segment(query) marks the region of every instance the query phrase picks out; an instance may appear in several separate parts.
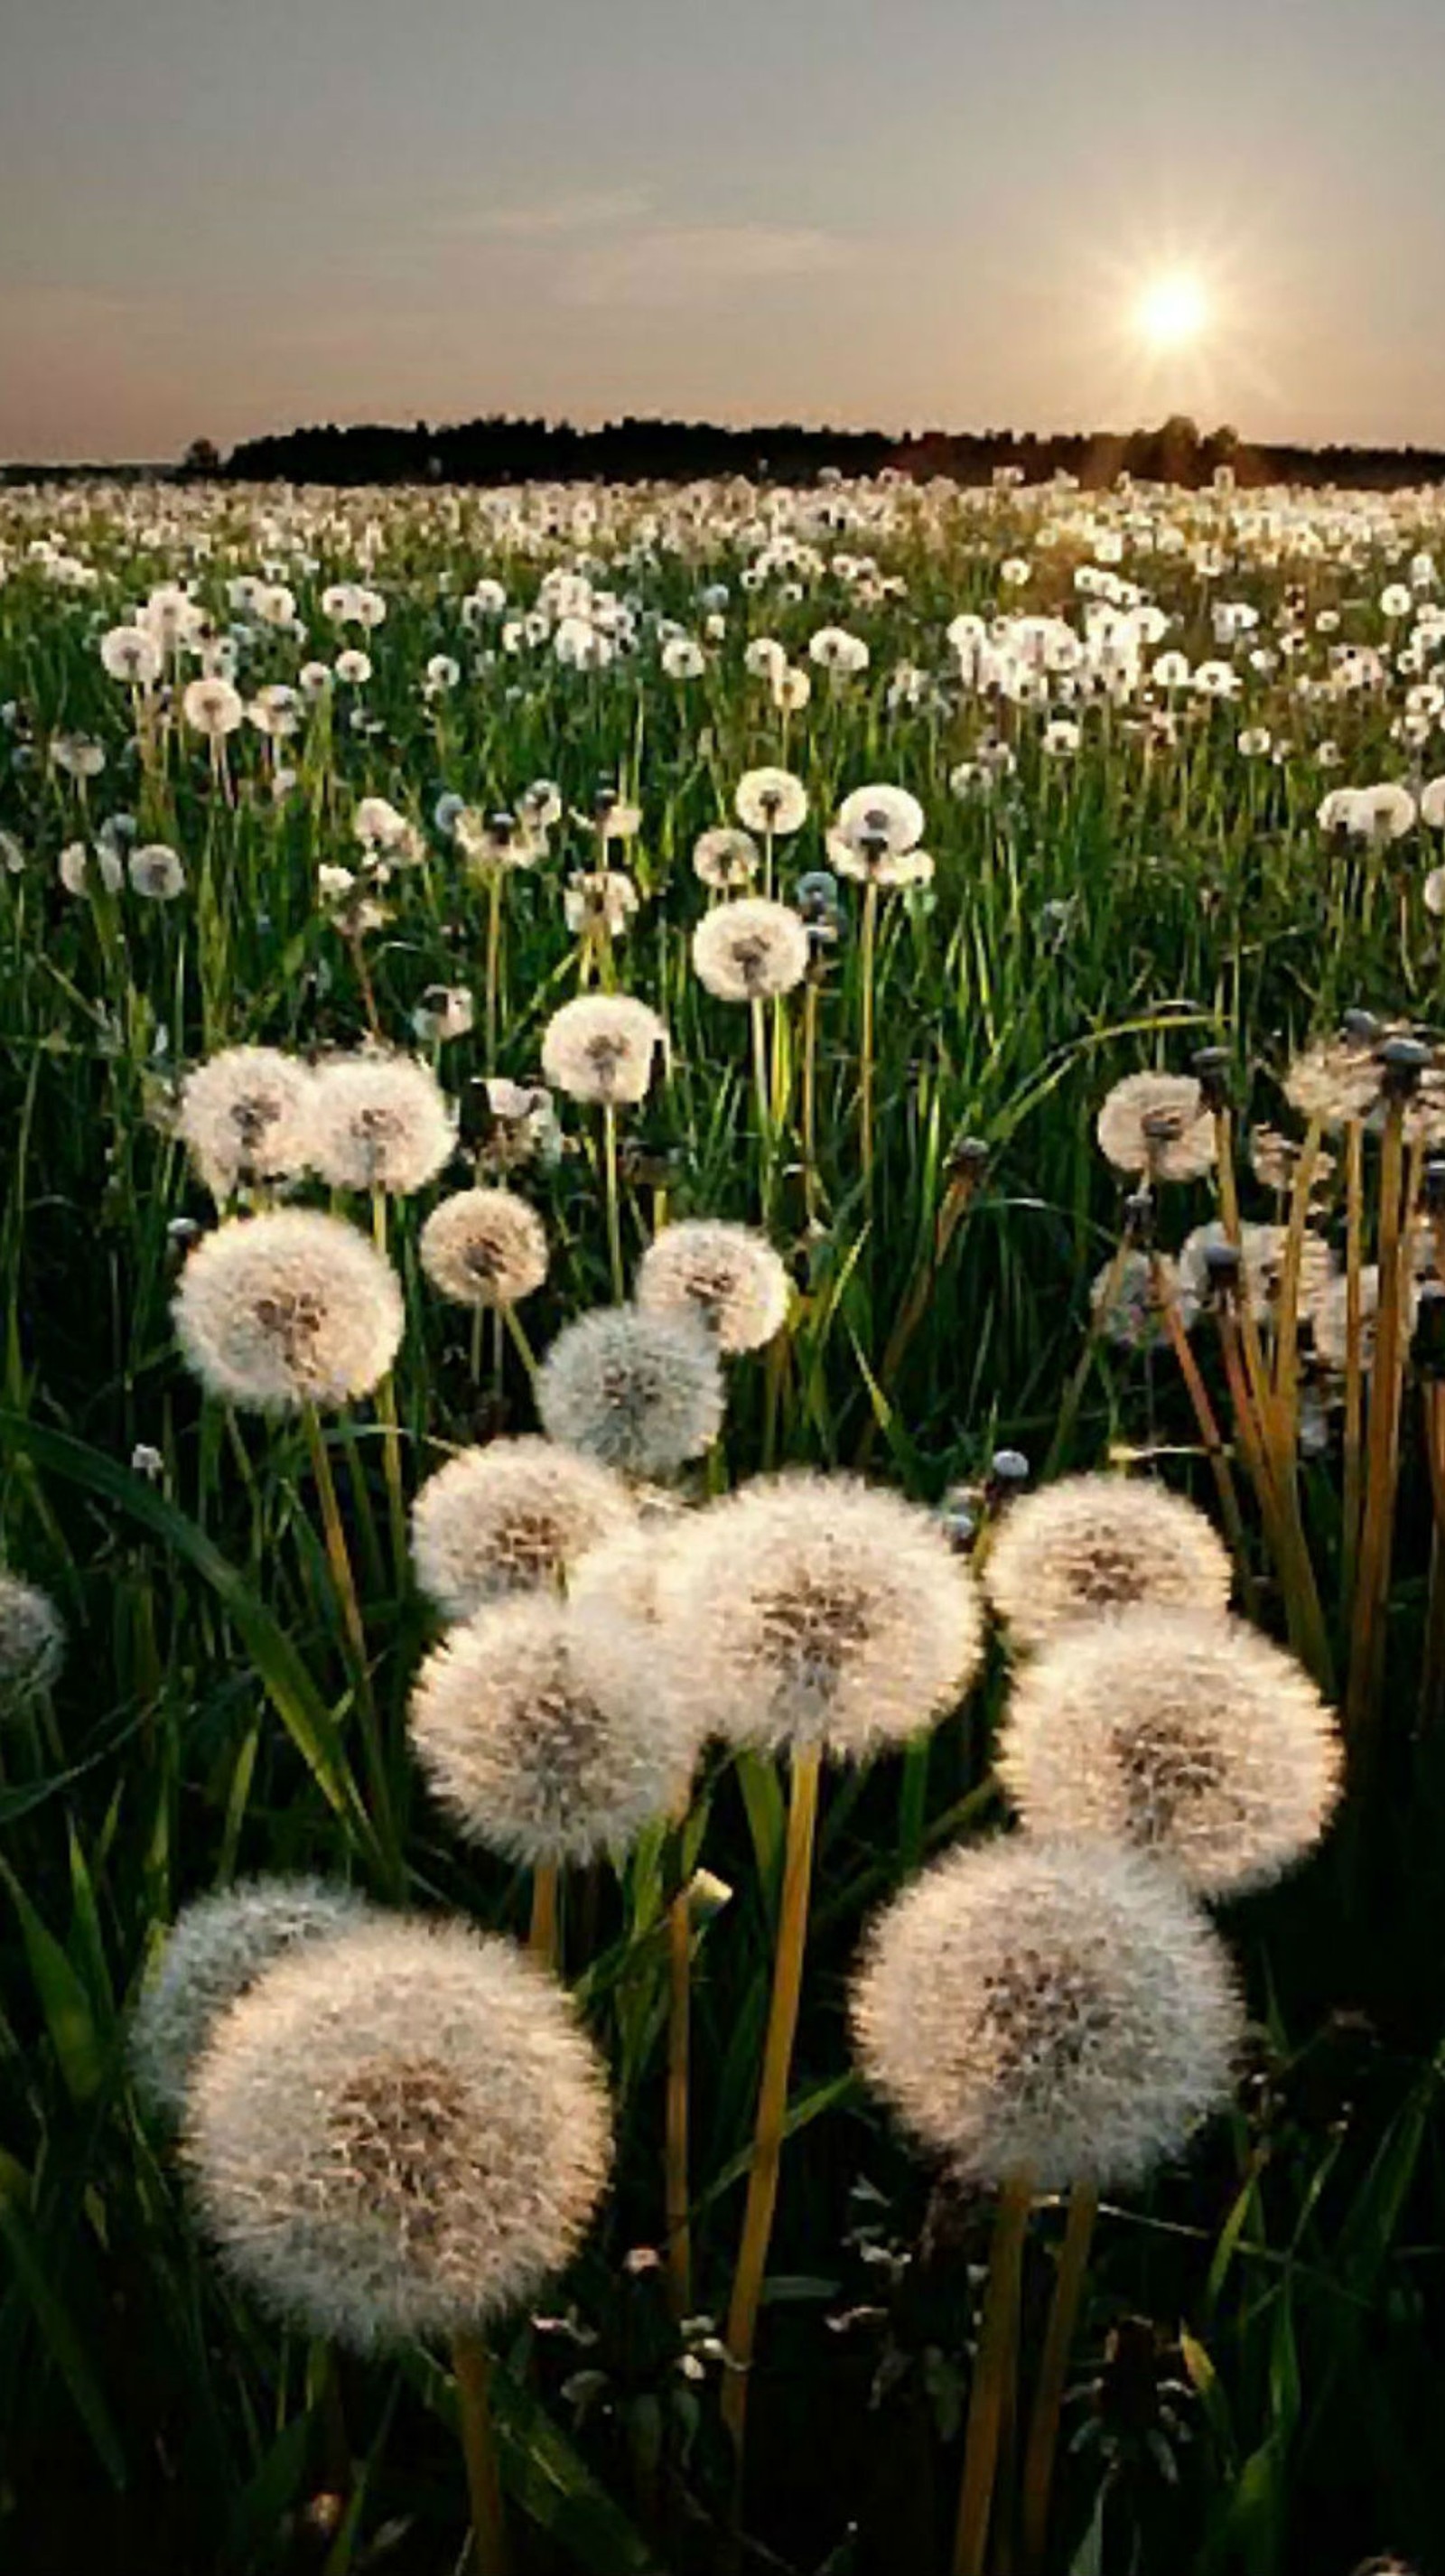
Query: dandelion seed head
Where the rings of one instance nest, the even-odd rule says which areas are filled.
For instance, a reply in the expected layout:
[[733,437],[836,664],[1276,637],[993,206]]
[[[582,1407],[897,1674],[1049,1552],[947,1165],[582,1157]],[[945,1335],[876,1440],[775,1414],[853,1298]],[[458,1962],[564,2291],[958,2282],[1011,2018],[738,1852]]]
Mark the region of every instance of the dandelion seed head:
[[599,2202],[611,2159],[610,2124],[603,2070],[564,1993],[508,1941],[480,1936],[465,1924],[385,1918],[274,1964],[222,2020],[191,2085],[186,2147],[204,2222],[233,2274],[265,2306],[286,2320],[363,2352],[467,2330],[532,2298],[574,2252]]
[[838,1759],[860,1760],[915,1734],[957,1704],[977,1672],[984,1626],[975,1584],[936,1518],[892,1493],[844,1476],[798,1472],[754,1480],[685,1523],[667,1549],[662,1589],[667,1645],[697,1698],[705,1731],[762,1747],[821,1745]]
[[[1239,1227],[1237,1246],[1223,1223],[1216,1220],[1191,1230],[1179,1252],[1179,1273],[1182,1296],[1193,1307],[1205,1305],[1213,1295],[1211,1258],[1231,1245],[1240,1253],[1236,1295],[1255,1321],[1265,1323],[1273,1313],[1281,1290],[1289,1231],[1284,1225],[1246,1222]],[[1302,1238],[1298,1279],[1298,1304],[1301,1311],[1308,1311],[1324,1291],[1335,1269],[1330,1245],[1319,1234],[1306,1230]]]
[[1096,1123],[1097,1140],[1107,1160],[1118,1170],[1155,1181],[1195,1179],[1211,1168],[1216,1160],[1215,1128],[1198,1082],[1193,1077],[1144,1072],[1123,1078],[1110,1089],[1101,1106]]
[[525,1200],[505,1188],[473,1188],[448,1195],[432,1210],[422,1229],[418,1251],[424,1272],[444,1297],[463,1306],[499,1308],[515,1305],[544,1284],[548,1266],[547,1238],[541,1220]]
[[312,1104],[312,1159],[319,1176],[335,1189],[409,1196],[436,1177],[455,1149],[455,1125],[444,1094],[429,1068],[411,1056],[380,1054],[335,1058],[317,1069]]
[[[1316,1354],[1327,1368],[1342,1374],[1347,1369],[1349,1353],[1349,1280],[1342,1272],[1329,1278],[1309,1309]],[[1361,1267],[1358,1275],[1360,1367],[1367,1375],[1374,1366],[1380,1287],[1378,1266],[1372,1263]],[[1402,1283],[1402,1314],[1406,1333],[1413,1329],[1418,1302],[1418,1287],[1412,1278]]]
[[287,1209],[226,1221],[198,1242],[185,1261],[172,1311],[184,1360],[211,1396],[250,1411],[286,1411],[308,1404],[327,1410],[370,1392],[389,1371],[405,1322],[399,1284],[391,1267],[356,1228],[337,1218],[309,1210]]
[[851,792],[840,804],[832,835],[851,856],[855,872],[860,859],[866,866],[884,856],[896,858],[912,850],[922,837],[925,821],[922,805],[909,791],[892,784],[865,785]]
[[177,852],[167,845],[156,843],[136,847],[128,857],[127,872],[133,889],[147,899],[162,902],[175,899],[184,890],[186,879],[184,866]]
[[802,979],[809,963],[810,949],[806,925],[791,907],[763,898],[743,898],[722,903],[707,913],[695,930],[692,946],[693,962],[700,981],[716,998],[731,1002],[754,1002],[791,991]]
[[1283,1079],[1284,1095],[1298,1114],[1333,1130],[1365,1117],[1379,1097],[1382,1071],[1372,1044],[1340,1036],[1320,1040],[1300,1053],[1290,1065]]
[[725,1397],[716,1347],[704,1328],[690,1315],[644,1313],[635,1307],[621,1306],[588,1311],[566,1327],[551,1345],[538,1376],[537,1407],[547,1436],[631,1478],[663,1479],[709,1447],[722,1426]]
[[421,1484],[412,1509],[412,1553],[419,1587],[449,1619],[467,1619],[489,1601],[513,1592],[561,1586],[579,1559],[609,1537],[634,1526],[635,1508],[622,1481],[594,1460],[532,1435],[465,1450]]
[[784,768],[766,766],[747,772],[739,779],[734,795],[734,810],[746,831],[789,835],[798,830],[808,815],[808,794],[801,780]]
[[686,1791],[699,1741],[685,1695],[658,1679],[630,1622],[594,1599],[582,1605],[538,1592],[487,1605],[428,1656],[413,1692],[409,1720],[411,1742],[436,1798],[466,1837],[526,1866],[585,1861],[627,1850],[644,1826],[673,1811]]
[[1163,1346],[1169,1338],[1165,1315],[1167,1301],[1179,1298],[1178,1267],[1167,1255],[1128,1251],[1120,1265],[1111,1260],[1102,1266],[1091,1284],[1090,1300],[1098,1330],[1115,1345],[1132,1350],[1152,1350]]
[[718,1220],[684,1220],[664,1228],[645,1252],[636,1278],[636,1302],[644,1311],[656,1313],[693,1313],[715,1334],[720,1351],[732,1355],[760,1348],[773,1339],[787,1318],[791,1289],[785,1263],[765,1237],[750,1227]]
[[170,1931],[145,1983],[131,2025],[130,2060],[138,2092],[156,2114],[177,2127],[182,2120],[196,2067],[219,2019],[282,1954],[361,1924],[369,1911],[362,1896],[338,1883],[306,1876],[272,1876],[213,1892],[183,1909]]
[[1272,1883],[1319,1839],[1339,1794],[1340,1764],[1338,1729],[1309,1676],[1293,1658],[1247,1625],[1212,1614],[1150,1607],[1123,1610],[1115,1619],[1059,1632],[1024,1669],[1015,1684],[1005,1721],[998,1771],[1027,1829],[1047,1836],[1095,1835],[1149,1849],[1201,1895],[1228,1897]]
[[543,1037],[542,1068],[548,1081],[581,1103],[606,1106],[638,1105],[649,1091],[657,1049],[667,1052],[667,1034],[661,1019],[645,1003],[622,995],[582,994],[560,1007],[549,1021]]
[[103,634],[99,647],[101,662],[108,676],[135,687],[149,688],[159,678],[163,665],[162,651],[154,636],[138,625],[119,625]]
[[1010,1836],[959,1850],[929,1870],[877,1920],[851,1994],[854,2045],[863,2073],[915,2136],[969,2183],[995,2184],[1026,2173],[1039,2191],[1062,2190],[1082,2181],[1112,2189],[1141,2184],[1161,2161],[1177,2156],[1198,2124],[1228,2099],[1243,2018],[1227,1953],[1208,1919],[1175,1879],[1144,1856],[1110,1844]]
[[205,1185],[219,1202],[243,1185],[294,1177],[306,1169],[311,1153],[314,1078],[306,1064],[272,1048],[244,1046],[224,1050],[188,1072],[181,1085],[177,1128]]
[[19,1714],[52,1685],[62,1667],[66,1641],[63,1621],[53,1602],[43,1590],[0,1567],[0,1720]]
[[749,885],[757,873],[761,857],[756,843],[748,831],[719,826],[701,834],[693,847],[693,865],[700,882],[714,889],[731,890]]
[[240,694],[231,682],[217,673],[192,679],[183,693],[182,710],[186,723],[209,741],[217,742],[238,728],[243,720],[244,705]]
[[1144,1600],[1155,1607],[1223,1611],[1233,1581],[1230,1557],[1207,1517],[1192,1504],[1159,1484],[1103,1474],[1081,1474],[1055,1480],[1014,1501],[1000,1519],[987,1553],[983,1577],[992,1604],[1017,1648],[1032,1650],[1080,1619],[1115,1615]]

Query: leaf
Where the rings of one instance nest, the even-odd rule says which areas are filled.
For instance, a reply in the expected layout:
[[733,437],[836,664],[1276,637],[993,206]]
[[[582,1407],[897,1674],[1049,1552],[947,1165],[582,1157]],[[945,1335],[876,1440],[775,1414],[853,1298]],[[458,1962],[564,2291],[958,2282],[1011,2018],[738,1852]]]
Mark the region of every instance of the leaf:
[[94,2098],[104,2080],[105,2058],[96,2028],[91,1996],[64,1949],[44,1925],[8,1863],[0,1858],[0,1866],[18,1914],[26,1954],[42,2015],[66,2088],[75,2104],[81,2105]]
[[29,2186],[22,2170],[7,2156],[0,2165],[0,2236],[20,2290],[30,2307],[38,2332],[64,2382],[106,2474],[118,2490],[124,2489],[128,2477],[123,2450],[101,2391],[87,2361],[82,2339],[54,2283],[53,2264],[41,2251],[24,2209]]
[[268,1697],[329,1804],[348,1825],[374,1864],[381,1862],[376,1836],[348,1763],[334,1719],[291,1642],[244,1579],[196,1525],[163,1495],[89,1445],[8,1414],[0,1414],[0,1431],[39,1466],[120,1507],[202,1575],[220,1600],[249,1654]]

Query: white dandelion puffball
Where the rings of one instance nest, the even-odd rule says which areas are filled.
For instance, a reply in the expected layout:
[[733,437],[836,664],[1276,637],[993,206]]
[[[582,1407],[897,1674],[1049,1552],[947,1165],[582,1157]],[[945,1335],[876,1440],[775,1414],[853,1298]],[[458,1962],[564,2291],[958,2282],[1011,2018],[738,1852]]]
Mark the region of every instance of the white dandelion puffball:
[[269,1876],[213,1893],[187,1906],[178,1916],[145,1983],[131,2026],[130,2059],[137,2090],[153,2110],[175,2126],[182,2120],[194,2071],[219,2019],[282,1954],[361,1924],[369,1910],[364,1897],[340,1884],[311,1877]]
[[703,832],[693,846],[693,868],[700,881],[711,888],[719,890],[734,890],[748,885],[756,875],[761,860],[757,845],[748,831],[722,826]]
[[[1283,1283],[1289,1231],[1283,1224],[1244,1222],[1239,1226],[1237,1243],[1222,1222],[1214,1220],[1189,1232],[1179,1250],[1178,1269],[1181,1295],[1187,1308],[1195,1309],[1209,1302],[1214,1292],[1211,1256],[1228,1247],[1238,1254],[1237,1275],[1232,1293],[1246,1306],[1253,1320],[1262,1324],[1271,1318]],[[1302,1237],[1296,1301],[1301,1312],[1309,1311],[1328,1286],[1335,1267],[1332,1249],[1320,1234],[1306,1229]]]
[[185,889],[186,877],[184,865],[176,851],[167,844],[152,843],[134,849],[127,860],[127,872],[133,890],[148,900],[165,902],[175,899]]
[[162,649],[153,636],[138,625],[119,625],[102,635],[99,648],[101,661],[108,676],[135,687],[148,688],[160,677],[163,665]]
[[412,1194],[432,1180],[450,1159],[455,1147],[455,1127],[446,1099],[430,1068],[412,1057],[380,1054],[338,1058],[320,1066],[314,1078],[312,1157],[317,1174],[333,1188],[400,1195]]
[[1230,1896],[1271,1883],[1320,1839],[1341,1785],[1337,1726],[1309,1676],[1292,1657],[1246,1624],[1211,1614],[1144,1607],[1122,1612],[1116,1619],[1062,1632],[1023,1670],[1010,1698],[997,1768],[1026,1828],[1046,1835],[1095,1834],[1150,1850],[1203,1896]]
[[734,807],[741,824],[749,831],[789,836],[801,827],[808,814],[808,794],[802,782],[790,771],[775,767],[762,767],[743,774],[734,793]]
[[622,1481],[597,1461],[532,1435],[462,1451],[421,1485],[412,1512],[412,1559],[419,1587],[449,1619],[468,1619],[488,1601],[510,1593],[560,1586],[584,1554],[636,1523],[635,1505]]
[[867,785],[851,792],[840,806],[833,829],[834,836],[855,859],[897,858],[912,850],[922,837],[925,821],[922,805],[909,792],[895,785]]
[[1156,1181],[1197,1178],[1213,1166],[1217,1151],[1214,1121],[1195,1078],[1145,1072],[1123,1078],[1107,1093],[1096,1122],[1097,1141],[1107,1160],[1122,1172]]
[[787,993],[799,984],[807,970],[810,954],[808,932],[799,915],[786,905],[764,898],[744,898],[722,903],[707,913],[696,928],[692,944],[693,963],[701,983],[717,998],[731,1002],[753,1002]]
[[663,1587],[665,1643],[696,1700],[704,1730],[762,1747],[823,1747],[836,1758],[860,1760],[906,1740],[956,1707],[979,1670],[984,1622],[975,1583],[936,1517],[891,1492],[846,1476],[799,1472],[755,1479],[686,1522],[668,1546]]
[[248,1410],[269,1411],[302,1407],[334,1408],[373,1390],[391,1367],[405,1325],[400,1286],[393,1269],[365,1236],[345,1221],[319,1212],[290,1209],[228,1220],[198,1243],[185,1262],[172,1308],[183,1359],[210,1395]]
[[1199,2123],[1227,2101],[1244,2030],[1229,1956],[1207,1917],[1179,1883],[1145,1857],[1116,1846],[1010,1836],[958,1850],[930,1869],[879,1918],[869,1936],[851,1996],[855,2052],[864,2075],[917,2138],[970,2183],[993,2184],[1025,2176],[1041,2191],[1061,2191],[1081,2181],[1112,2189],[1141,2184],[1161,2161],[1176,2156]]
[[20,1713],[55,1682],[64,1659],[66,1641],[63,1620],[47,1593],[0,1567],[0,1720]]
[[187,1074],[181,1086],[177,1129],[204,1184],[219,1202],[231,1196],[241,1185],[293,1177],[306,1170],[311,1152],[311,1114],[315,1080],[307,1065],[273,1048],[240,1046],[211,1057]]
[[580,1606],[554,1596],[536,1593],[486,1605],[469,1623],[454,1628],[422,1665],[408,1714],[411,1743],[435,1797],[467,1838],[525,1866],[578,1862],[627,1851],[643,1827],[673,1812],[686,1793],[700,1743],[685,1693],[663,1686],[632,1623],[595,1600]]
[[239,693],[229,681],[217,674],[193,678],[183,693],[182,710],[186,723],[208,740],[217,742],[241,726],[245,705]]
[[1315,1041],[1291,1062],[1283,1081],[1284,1095],[1299,1114],[1332,1130],[1364,1118],[1379,1098],[1384,1073],[1373,1044],[1340,1035]]
[[605,1106],[637,1105],[646,1097],[659,1056],[664,1068],[667,1060],[667,1035],[663,1023],[647,1005],[624,995],[584,994],[561,1006],[548,1023],[542,1042],[542,1069],[548,1081],[579,1102]]
[[1121,1613],[1142,1602],[1160,1608],[1223,1612],[1230,1596],[1233,1569],[1228,1552],[1204,1512],[1158,1483],[1090,1472],[1058,1479],[1012,1501],[992,1534],[982,1571],[991,1604],[1017,1649],[1036,1649],[1061,1628],[1084,1618]]
[[418,1250],[423,1270],[442,1296],[463,1306],[500,1308],[517,1304],[544,1284],[548,1267],[547,1239],[541,1220],[527,1202],[508,1189],[479,1187],[451,1194],[433,1209],[422,1228]]
[[[1315,1351],[1326,1367],[1342,1375],[1349,1365],[1349,1279],[1341,1273],[1330,1279],[1310,1311]],[[1372,1263],[1363,1266],[1358,1273],[1358,1348],[1360,1368],[1367,1374],[1373,1369],[1378,1325],[1380,1286],[1378,1266]],[[1413,1331],[1418,1302],[1418,1286],[1412,1278],[1402,1281],[1401,1305],[1405,1333]]]
[[691,1316],[646,1313],[629,1305],[586,1312],[565,1328],[551,1345],[538,1376],[535,1400],[547,1436],[633,1479],[664,1479],[711,1446],[722,1426],[725,1396],[717,1350],[706,1330]]
[[191,2084],[185,2147],[203,2219],[226,2264],[245,2288],[279,2317],[361,2352],[458,2333],[531,2299],[576,2250],[600,2199],[612,2156],[605,2074],[563,1991],[508,1941],[481,1936],[463,1923],[387,1917],[274,1964],[222,2020]]
[[761,1348],[772,1340],[787,1319],[791,1286],[784,1261],[762,1234],[744,1225],[716,1220],[684,1220],[664,1228],[644,1253],[635,1284],[636,1304],[648,1313],[694,1313],[714,1335],[721,1352],[732,1355]]

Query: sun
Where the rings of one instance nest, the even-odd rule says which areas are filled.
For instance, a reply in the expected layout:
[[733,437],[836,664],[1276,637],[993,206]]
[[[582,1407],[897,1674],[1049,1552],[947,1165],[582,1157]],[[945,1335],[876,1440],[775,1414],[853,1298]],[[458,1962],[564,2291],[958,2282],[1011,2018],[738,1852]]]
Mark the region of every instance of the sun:
[[1135,318],[1140,336],[1155,350],[1181,349],[1198,342],[1209,326],[1209,300],[1198,278],[1184,270],[1160,275],[1149,282],[1139,298]]

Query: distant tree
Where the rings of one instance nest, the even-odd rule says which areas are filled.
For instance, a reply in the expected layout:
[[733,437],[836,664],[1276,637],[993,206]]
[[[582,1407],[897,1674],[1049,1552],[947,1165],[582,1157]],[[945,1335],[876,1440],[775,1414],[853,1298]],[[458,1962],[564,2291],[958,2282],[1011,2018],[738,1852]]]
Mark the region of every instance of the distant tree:
[[181,474],[188,479],[215,478],[221,471],[222,461],[219,449],[213,441],[205,437],[198,437],[191,441],[182,458],[180,469]]
[[1197,424],[1186,415],[1171,415],[1158,432],[1155,469],[1158,479],[1170,484],[1193,485],[1199,481],[1200,433]]

